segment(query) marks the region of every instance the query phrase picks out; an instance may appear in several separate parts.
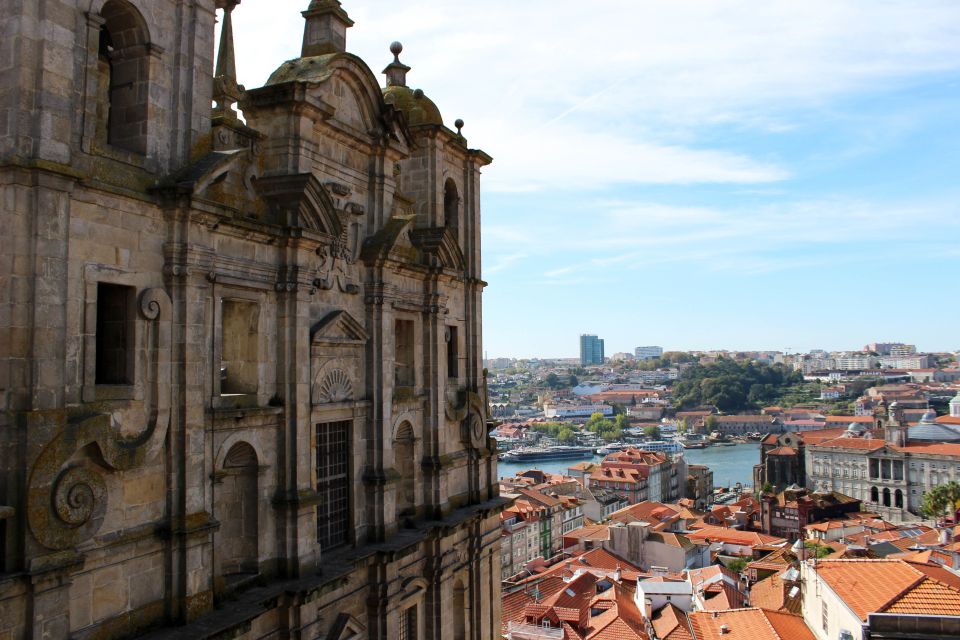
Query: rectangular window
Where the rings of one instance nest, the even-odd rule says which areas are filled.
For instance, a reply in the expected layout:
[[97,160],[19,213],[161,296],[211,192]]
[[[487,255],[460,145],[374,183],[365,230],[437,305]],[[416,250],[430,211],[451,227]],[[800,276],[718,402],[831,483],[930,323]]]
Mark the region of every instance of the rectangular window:
[[417,607],[414,605],[401,611],[400,617],[399,640],[417,640]]
[[317,491],[319,498],[317,513],[317,539],[323,551],[346,544],[349,520],[348,469],[348,439],[350,420],[328,423],[316,424],[316,455]]
[[881,479],[888,480],[892,478],[892,474],[891,469],[892,465],[892,461],[888,459],[882,459],[881,462]]
[[822,627],[825,632],[829,631],[828,630],[829,615],[828,606],[825,599],[822,603]]
[[869,476],[871,479],[875,479],[879,478],[879,459],[869,459]]
[[903,480],[904,474],[904,464],[902,460],[893,460],[893,480]]
[[447,378],[458,378],[459,376],[458,330],[457,326],[447,326]]
[[259,372],[259,305],[255,302],[243,300],[232,300],[224,299],[221,304],[221,395],[246,394],[254,394],[258,392]]
[[414,321],[397,319],[395,323],[395,385],[399,387],[413,387],[415,382],[414,340],[415,328]]
[[133,383],[134,357],[133,340],[133,311],[132,307],[134,295],[133,287],[104,283],[97,284],[95,384],[128,385]]

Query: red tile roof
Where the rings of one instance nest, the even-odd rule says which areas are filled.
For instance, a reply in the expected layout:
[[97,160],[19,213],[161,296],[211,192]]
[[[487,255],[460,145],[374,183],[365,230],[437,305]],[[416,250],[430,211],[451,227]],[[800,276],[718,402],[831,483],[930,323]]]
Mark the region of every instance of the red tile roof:
[[814,640],[815,637],[807,627],[800,616],[761,610],[757,608],[748,608],[714,612],[696,612],[689,615],[694,636],[698,640]]
[[865,621],[870,613],[891,611],[895,613],[934,614],[950,611],[960,611],[960,588],[930,576],[933,574],[954,582],[954,577],[944,570],[940,570],[930,565],[885,559],[881,560],[820,560],[816,569],[818,574],[857,616]]

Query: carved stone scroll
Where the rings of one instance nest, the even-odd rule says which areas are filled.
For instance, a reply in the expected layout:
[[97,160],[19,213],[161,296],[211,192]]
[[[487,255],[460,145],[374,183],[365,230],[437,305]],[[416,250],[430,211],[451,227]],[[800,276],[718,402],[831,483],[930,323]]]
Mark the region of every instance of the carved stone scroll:
[[117,411],[112,414],[92,413],[77,415],[65,421],[39,453],[30,472],[28,495],[28,522],[34,538],[49,549],[68,549],[95,534],[101,525],[108,497],[102,474],[109,471],[131,469],[142,465],[157,454],[165,441],[170,415],[170,395],[171,301],[162,289],[146,289],[139,298],[139,309],[142,320],[142,340],[137,356],[138,385],[142,385],[144,397],[142,411],[145,420],[142,430],[131,436],[123,435],[121,424],[139,411]]

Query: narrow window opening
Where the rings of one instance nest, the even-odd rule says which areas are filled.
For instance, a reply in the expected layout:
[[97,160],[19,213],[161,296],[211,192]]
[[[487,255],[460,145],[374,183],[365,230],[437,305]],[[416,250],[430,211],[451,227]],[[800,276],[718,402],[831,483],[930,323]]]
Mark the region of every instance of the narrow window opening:
[[459,220],[459,206],[460,200],[456,185],[453,180],[448,178],[445,183],[444,188],[444,216],[443,225],[457,229]]
[[417,618],[417,613],[416,604],[401,611],[400,617],[399,640],[417,640],[418,635]]
[[258,392],[259,370],[259,305],[255,302],[240,300],[223,300],[221,306],[221,395],[254,394]]
[[348,440],[350,421],[316,424],[316,461],[317,491],[319,499],[317,510],[317,539],[322,551],[346,544],[349,519],[348,455],[349,451]]
[[453,609],[452,613],[454,617],[454,640],[466,640],[466,626],[465,622],[466,608],[465,588],[462,582],[459,580],[455,583],[453,595],[454,595]]
[[397,471],[400,476],[396,506],[398,522],[402,516],[409,516],[415,513],[416,501],[416,476],[415,453],[415,440],[412,427],[409,422],[404,422],[398,430],[394,446],[394,451]]
[[104,4],[101,14],[105,21],[100,33],[98,64],[100,78],[98,100],[100,119],[108,144],[142,155],[146,153],[149,85],[149,37],[143,16],[127,0],[109,0]]
[[415,383],[414,352],[414,337],[415,329],[413,321],[397,319],[395,323],[395,386],[400,387],[413,387]]
[[448,378],[459,378],[459,352],[458,327],[450,325],[447,329],[447,374]]
[[133,288],[125,286],[98,282],[97,290],[95,383],[107,385],[127,385],[133,383],[133,314],[132,310]]

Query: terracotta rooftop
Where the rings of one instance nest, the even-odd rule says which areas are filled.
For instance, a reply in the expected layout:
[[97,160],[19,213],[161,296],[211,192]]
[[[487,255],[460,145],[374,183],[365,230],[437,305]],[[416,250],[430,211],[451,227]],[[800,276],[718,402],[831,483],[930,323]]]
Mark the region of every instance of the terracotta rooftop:
[[696,612],[689,615],[692,630],[696,640],[814,640],[814,636],[800,616],[763,610],[756,608],[747,608],[713,612]]
[[733,544],[744,545],[755,545],[775,543],[785,543],[785,539],[759,533],[755,532],[709,526],[689,533],[686,535],[695,542],[709,540],[712,542],[717,541]]
[[884,559],[880,560],[820,560],[816,569],[818,574],[857,616],[866,622],[868,614],[889,611],[896,613],[934,614],[960,610],[960,589],[930,576],[932,572],[941,577],[946,577],[931,565]]
[[798,591],[795,597],[790,597],[790,588],[784,584],[783,575],[790,567],[783,567],[783,571],[774,574],[765,579],[754,583],[750,590],[750,602],[753,606],[772,611],[785,611],[796,614],[800,614],[802,609],[802,599]]
[[651,622],[653,626],[657,637],[661,640],[692,640],[692,636],[688,627],[688,623],[687,614],[682,610],[669,603],[654,613]]
[[797,450],[792,447],[784,446],[773,449],[766,454],[769,455],[775,455],[792,456],[797,454]]

